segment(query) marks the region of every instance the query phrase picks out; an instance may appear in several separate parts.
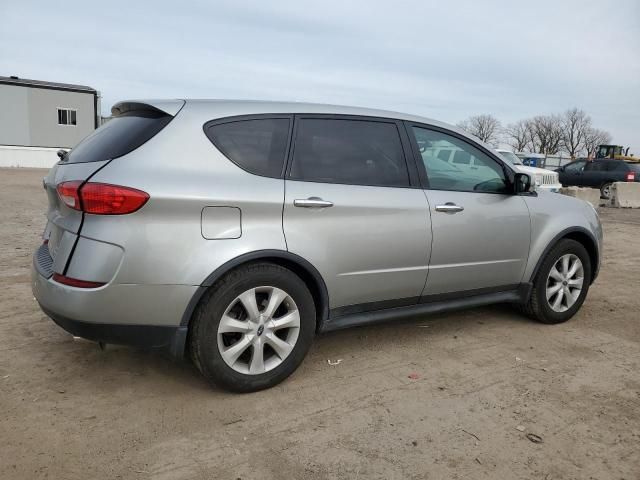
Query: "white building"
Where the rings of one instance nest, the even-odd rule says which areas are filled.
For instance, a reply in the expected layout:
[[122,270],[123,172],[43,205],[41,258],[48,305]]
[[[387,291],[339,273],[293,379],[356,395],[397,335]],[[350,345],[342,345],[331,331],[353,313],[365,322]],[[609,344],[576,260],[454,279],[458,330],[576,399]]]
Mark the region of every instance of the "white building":
[[61,148],[70,149],[99,126],[100,118],[99,92],[88,86],[67,84],[0,76],[0,154],[0,166],[44,167],[48,168],[58,161],[57,150]]

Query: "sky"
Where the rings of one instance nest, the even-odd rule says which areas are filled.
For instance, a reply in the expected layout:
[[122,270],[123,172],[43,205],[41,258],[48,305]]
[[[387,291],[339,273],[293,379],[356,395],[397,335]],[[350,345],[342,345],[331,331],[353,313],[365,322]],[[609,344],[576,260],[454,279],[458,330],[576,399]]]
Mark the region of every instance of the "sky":
[[616,144],[627,146],[640,156],[640,0],[579,1],[567,0],[399,1],[277,1],[131,1],[63,1],[0,0],[0,75],[88,85],[101,91],[103,115],[117,100],[143,98],[227,98],[300,101],[352,105],[395,110],[454,123],[476,114],[492,113],[504,124],[535,115],[558,113],[575,106],[590,114],[596,127],[610,131]]

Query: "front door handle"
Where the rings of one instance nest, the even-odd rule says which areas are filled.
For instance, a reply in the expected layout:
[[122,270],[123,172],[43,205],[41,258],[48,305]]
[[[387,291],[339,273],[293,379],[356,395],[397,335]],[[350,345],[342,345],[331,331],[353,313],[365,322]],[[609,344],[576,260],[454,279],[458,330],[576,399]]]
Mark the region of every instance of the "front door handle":
[[309,208],[325,208],[334,206],[333,202],[324,200],[318,197],[310,197],[306,199],[294,199],[294,207]]
[[455,204],[451,202],[448,202],[443,205],[436,205],[435,210],[439,212],[443,212],[452,214],[463,211],[464,207]]

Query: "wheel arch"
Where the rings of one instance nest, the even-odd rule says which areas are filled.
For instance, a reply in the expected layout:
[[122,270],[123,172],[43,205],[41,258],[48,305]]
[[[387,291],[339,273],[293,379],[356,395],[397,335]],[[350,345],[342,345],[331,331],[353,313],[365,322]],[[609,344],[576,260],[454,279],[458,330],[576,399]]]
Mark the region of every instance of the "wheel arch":
[[593,234],[586,229],[581,227],[572,227],[564,230],[556,235],[548,244],[538,259],[530,278],[530,282],[534,282],[536,276],[543,262],[547,255],[558,242],[564,239],[570,239],[576,241],[584,246],[588,253],[591,263],[591,276],[590,283],[594,282],[598,274],[599,258],[600,253],[598,248],[598,244]]
[[279,250],[260,250],[241,255],[225,263],[212,272],[202,283],[190,300],[183,314],[180,325],[188,328],[194,312],[205,292],[227,273],[234,269],[249,263],[262,262],[274,263],[290,270],[300,277],[307,286],[313,298],[316,309],[316,330],[318,331],[324,321],[328,318],[329,306],[328,290],[323,278],[317,269],[309,262],[303,258],[290,252]]

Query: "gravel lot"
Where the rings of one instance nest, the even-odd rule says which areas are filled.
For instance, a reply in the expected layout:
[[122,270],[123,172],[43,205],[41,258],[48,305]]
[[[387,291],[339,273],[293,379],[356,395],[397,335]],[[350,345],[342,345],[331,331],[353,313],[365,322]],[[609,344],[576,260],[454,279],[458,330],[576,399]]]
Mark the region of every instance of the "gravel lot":
[[[76,341],[42,314],[32,296],[29,277],[32,250],[40,243],[46,199],[40,183],[44,170],[0,169],[0,334],[0,479],[90,479],[292,478],[565,479],[640,479],[640,256],[635,243],[640,235],[640,211],[603,209],[606,245],[601,273],[580,313],[565,325],[544,326],[525,319],[504,305],[386,325],[339,332],[319,337],[301,368],[285,384],[257,394],[235,395],[210,388],[188,363],[175,363],[156,354],[111,345],[103,352],[90,342]],[[542,443],[531,442],[526,434],[540,435]],[[333,367],[326,360],[342,361]]]

